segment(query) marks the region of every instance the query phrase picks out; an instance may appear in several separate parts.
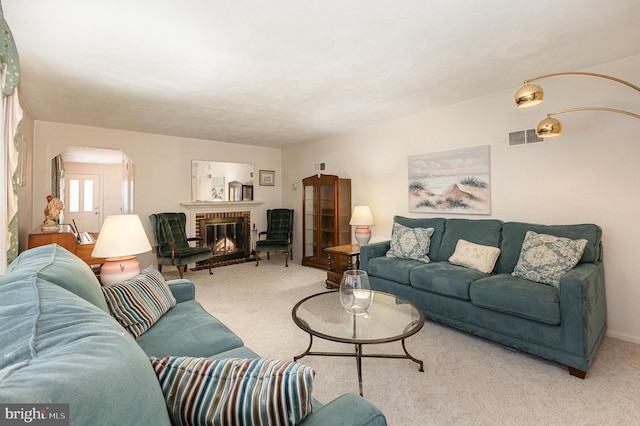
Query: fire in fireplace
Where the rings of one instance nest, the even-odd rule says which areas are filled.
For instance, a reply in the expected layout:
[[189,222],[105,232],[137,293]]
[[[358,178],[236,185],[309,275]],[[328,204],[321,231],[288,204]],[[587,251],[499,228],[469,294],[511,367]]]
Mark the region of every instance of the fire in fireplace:
[[203,238],[203,244],[212,247],[214,255],[213,259],[214,263],[239,259],[247,259],[250,255],[250,249],[249,238],[250,234],[249,225],[249,218],[245,216],[239,217],[225,217],[207,218],[199,220],[199,233],[201,238]]

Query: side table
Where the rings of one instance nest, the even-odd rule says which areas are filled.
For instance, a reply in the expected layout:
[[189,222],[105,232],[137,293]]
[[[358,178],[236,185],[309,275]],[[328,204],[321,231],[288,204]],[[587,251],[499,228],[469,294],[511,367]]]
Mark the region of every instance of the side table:
[[353,261],[355,256],[355,269],[359,269],[360,265],[360,246],[357,244],[347,244],[338,246],[325,248],[324,250],[328,253],[328,264],[326,286],[329,289],[339,288],[342,276],[345,270],[353,269],[354,262]]

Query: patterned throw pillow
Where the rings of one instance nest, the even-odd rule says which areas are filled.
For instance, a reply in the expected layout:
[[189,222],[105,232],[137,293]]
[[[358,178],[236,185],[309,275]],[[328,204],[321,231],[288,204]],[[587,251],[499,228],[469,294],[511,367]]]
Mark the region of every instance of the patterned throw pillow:
[[398,223],[394,223],[392,233],[392,237],[390,245],[390,250],[387,251],[386,256],[391,257],[418,260],[426,263],[430,262],[428,254],[430,247],[430,238],[434,232],[434,228],[412,228],[404,226]]
[[559,289],[560,277],[576,266],[582,256],[587,243],[586,239],[574,240],[567,238],[527,231],[518,261],[512,275],[520,278],[552,285]]
[[168,310],[176,305],[176,301],[163,276],[158,270],[152,267],[148,267],[135,277],[113,285],[101,287],[112,316],[135,338],[139,337],[161,318]]
[[265,359],[243,359],[233,358],[216,360],[207,358],[169,356],[161,359],[152,357],[151,361],[164,395],[172,424],[183,425],[296,425],[312,411],[312,382],[315,372],[311,368],[295,362]]
[[450,263],[470,268],[486,273],[491,273],[494,267],[501,250],[496,247],[476,244],[459,238],[453,255],[449,259]]

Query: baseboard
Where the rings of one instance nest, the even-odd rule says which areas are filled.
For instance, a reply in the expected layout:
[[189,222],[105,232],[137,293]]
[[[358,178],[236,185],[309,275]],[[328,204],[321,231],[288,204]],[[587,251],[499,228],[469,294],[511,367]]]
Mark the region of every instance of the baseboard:
[[608,337],[610,337],[630,342],[638,344],[640,344],[640,337],[634,336],[629,335],[622,333],[608,331],[604,334]]

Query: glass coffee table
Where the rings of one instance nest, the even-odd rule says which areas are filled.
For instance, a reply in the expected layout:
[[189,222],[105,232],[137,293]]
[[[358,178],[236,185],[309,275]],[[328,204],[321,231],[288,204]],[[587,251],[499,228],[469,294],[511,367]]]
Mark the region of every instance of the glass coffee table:
[[[294,323],[310,335],[309,347],[302,353],[294,357],[294,361],[309,355],[355,357],[357,368],[360,395],[362,396],[362,357],[410,359],[419,365],[419,371],[424,372],[423,362],[409,354],[405,345],[405,339],[416,333],[423,327],[425,320],[424,314],[415,304],[401,297],[373,290],[372,303],[366,314],[359,315],[349,314],[341,305],[338,291],[329,291],[310,296],[300,301],[293,307],[292,316]],[[314,336],[327,340],[355,345],[355,352],[317,352],[311,351]],[[400,340],[405,354],[365,354],[362,349],[363,345],[386,343]]]

